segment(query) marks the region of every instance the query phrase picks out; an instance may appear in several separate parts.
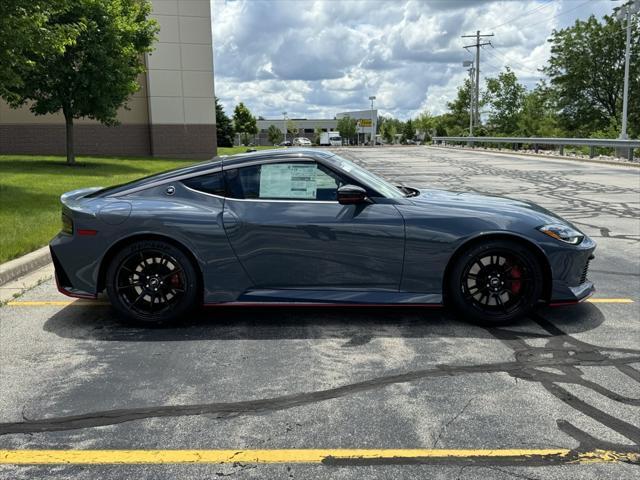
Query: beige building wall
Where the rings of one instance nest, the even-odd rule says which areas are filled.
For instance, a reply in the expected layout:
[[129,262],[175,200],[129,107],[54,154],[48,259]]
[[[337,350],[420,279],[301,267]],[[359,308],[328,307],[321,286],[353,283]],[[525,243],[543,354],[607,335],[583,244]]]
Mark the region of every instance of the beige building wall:
[[153,16],[161,26],[156,50],[147,57],[148,77],[148,97],[153,155],[173,155],[183,153],[196,156],[212,155],[215,150],[215,109],[213,75],[213,61],[210,4],[209,0],[154,0]]
[[[80,154],[117,155],[144,155],[209,158],[215,155],[216,145],[210,5],[208,0],[153,0],[153,17],[159,22],[161,30],[153,52],[145,57],[148,71],[138,79],[141,87],[127,102],[127,108],[119,109],[118,118],[121,124],[115,127],[106,127],[91,119],[77,119],[75,128],[76,150]],[[0,153],[47,154],[65,154],[64,116],[60,113],[53,115],[32,115],[27,106],[14,110],[0,100]]]

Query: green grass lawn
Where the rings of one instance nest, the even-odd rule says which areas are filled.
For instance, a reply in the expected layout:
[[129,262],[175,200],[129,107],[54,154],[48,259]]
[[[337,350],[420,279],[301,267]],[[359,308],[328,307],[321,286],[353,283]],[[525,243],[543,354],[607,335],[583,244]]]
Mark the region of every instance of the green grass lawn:
[[[47,244],[60,228],[60,195],[67,191],[88,186],[108,186],[125,182],[144,176],[198,162],[194,160],[143,158],[77,157],[78,166],[70,167],[66,166],[64,157],[46,156],[0,155],[0,263],[17,257]],[[219,148],[219,155],[227,155],[246,151],[246,147]]]

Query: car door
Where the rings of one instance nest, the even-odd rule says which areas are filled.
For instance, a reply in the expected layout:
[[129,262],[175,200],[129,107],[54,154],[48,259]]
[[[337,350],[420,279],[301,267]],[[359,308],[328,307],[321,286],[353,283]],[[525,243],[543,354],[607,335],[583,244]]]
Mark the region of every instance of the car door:
[[378,289],[397,291],[400,283],[404,251],[404,220],[393,204],[385,203],[373,203],[365,205],[342,205],[338,203],[336,191],[339,186],[353,182],[326,166],[309,159],[296,158],[262,163],[229,170],[225,169],[227,192],[223,215],[225,231],[238,258],[257,288],[292,288],[360,290]]

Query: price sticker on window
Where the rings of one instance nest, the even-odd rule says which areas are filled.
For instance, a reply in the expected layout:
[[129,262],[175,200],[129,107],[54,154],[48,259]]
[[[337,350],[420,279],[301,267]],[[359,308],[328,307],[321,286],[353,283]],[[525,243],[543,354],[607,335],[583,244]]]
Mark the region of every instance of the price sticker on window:
[[261,166],[260,183],[260,198],[265,198],[315,199],[317,187],[316,177],[317,169],[315,164],[311,163],[309,164],[266,164]]

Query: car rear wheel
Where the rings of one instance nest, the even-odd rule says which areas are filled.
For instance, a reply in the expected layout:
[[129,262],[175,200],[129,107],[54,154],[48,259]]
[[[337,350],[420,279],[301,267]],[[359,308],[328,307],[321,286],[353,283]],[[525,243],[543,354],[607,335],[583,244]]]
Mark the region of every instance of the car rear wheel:
[[128,321],[139,324],[158,326],[176,322],[182,319],[197,305],[198,295],[198,279],[195,267],[191,261],[181,250],[165,241],[139,241],[125,247],[115,255],[107,270],[107,294],[114,308]]
[[448,280],[448,291],[454,307],[467,320],[489,326],[494,326],[508,324],[525,316],[534,309],[542,295],[543,287],[543,272],[535,256],[527,247],[512,240],[491,241],[472,247],[461,255],[454,265]]

